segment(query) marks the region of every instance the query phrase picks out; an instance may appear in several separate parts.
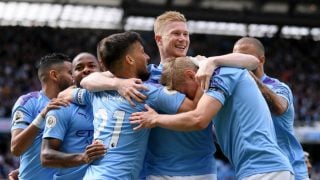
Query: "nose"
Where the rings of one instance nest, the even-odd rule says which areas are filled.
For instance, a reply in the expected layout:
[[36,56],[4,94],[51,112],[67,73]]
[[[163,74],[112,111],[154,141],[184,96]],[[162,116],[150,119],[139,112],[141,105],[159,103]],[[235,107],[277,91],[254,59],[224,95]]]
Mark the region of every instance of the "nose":
[[91,73],[92,71],[92,69],[91,68],[86,66],[83,71],[84,75],[85,73],[86,75]]
[[186,36],[182,33],[181,33],[178,38],[179,42],[180,41],[186,40]]

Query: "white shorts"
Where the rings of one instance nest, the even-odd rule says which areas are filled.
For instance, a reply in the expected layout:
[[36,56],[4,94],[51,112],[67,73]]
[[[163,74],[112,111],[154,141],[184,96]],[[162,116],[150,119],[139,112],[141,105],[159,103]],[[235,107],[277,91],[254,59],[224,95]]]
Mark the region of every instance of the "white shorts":
[[205,175],[186,176],[155,176],[153,175],[147,176],[146,180],[217,180],[217,175],[215,174],[207,174]]
[[243,178],[243,180],[294,180],[294,175],[289,171],[276,171],[278,172],[274,172],[259,174],[257,174]]

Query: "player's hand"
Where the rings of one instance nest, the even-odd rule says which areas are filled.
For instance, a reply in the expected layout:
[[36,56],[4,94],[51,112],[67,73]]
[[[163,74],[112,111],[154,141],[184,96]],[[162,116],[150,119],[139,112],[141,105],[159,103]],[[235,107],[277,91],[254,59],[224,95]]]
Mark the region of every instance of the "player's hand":
[[249,71],[250,74],[253,78],[257,84],[259,88],[262,86],[263,86],[263,84],[257,76],[256,78],[256,75],[251,71]]
[[69,102],[71,102],[73,97],[72,96],[73,90],[77,87],[75,86],[71,86],[66,89],[60,92],[57,97],[63,99],[64,99]]
[[131,78],[129,79],[119,79],[118,85],[117,86],[117,90],[121,96],[125,98],[130,104],[130,105],[135,106],[135,104],[133,101],[133,99],[140,103],[144,102],[144,101],[147,97],[138,90],[147,90],[149,89],[145,86],[143,84],[142,80],[135,78]]
[[150,107],[146,104],[145,103],[145,108],[148,110],[145,112],[137,112],[133,113],[129,119],[131,124],[138,125],[132,129],[134,130],[139,130],[143,128],[152,128],[156,126],[156,118],[158,114],[156,111],[155,111]]
[[210,80],[214,71],[216,67],[216,66],[214,63],[203,56],[198,56],[195,58],[197,58],[199,66],[199,68],[196,74],[196,79],[200,85],[203,90],[206,91],[208,90],[209,86]]
[[41,112],[41,115],[44,119],[48,111],[52,110],[53,109],[58,109],[62,106],[67,106],[69,105],[69,101],[65,100],[66,99],[57,98],[53,98],[46,106]]
[[94,142],[86,147],[86,151],[83,154],[84,161],[85,163],[89,163],[104,156],[106,154],[107,150],[107,149],[104,145],[104,144],[99,141],[94,141]]
[[16,169],[12,171],[8,174],[8,180],[18,180],[19,170],[20,169]]

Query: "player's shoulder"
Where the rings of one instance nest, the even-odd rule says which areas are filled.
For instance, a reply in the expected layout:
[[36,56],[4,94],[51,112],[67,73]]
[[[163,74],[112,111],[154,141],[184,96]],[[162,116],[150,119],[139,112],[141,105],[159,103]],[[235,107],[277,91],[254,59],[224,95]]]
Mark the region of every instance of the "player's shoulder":
[[223,66],[219,66],[221,67],[216,68],[213,75],[226,74],[242,73],[247,71],[247,70],[243,68],[233,67]]
[[38,101],[41,96],[41,92],[39,91],[32,91],[34,92],[30,92],[26,94],[20,96],[16,102],[16,106],[22,106],[26,105],[26,104],[34,101]]
[[161,84],[155,83],[151,81],[147,81],[143,83],[149,90],[150,92],[150,90],[153,91],[159,89],[163,87]]
[[73,111],[74,113],[76,110],[77,106],[72,103],[67,106],[61,106],[60,108],[51,110],[47,113],[46,118],[47,119],[61,119],[59,120],[63,119],[64,121],[68,121],[70,118],[71,120],[74,115]]
[[290,90],[290,87],[284,82],[283,82],[276,78],[271,77],[266,75],[264,79],[263,78],[263,83],[269,85],[274,86],[272,87],[284,88]]

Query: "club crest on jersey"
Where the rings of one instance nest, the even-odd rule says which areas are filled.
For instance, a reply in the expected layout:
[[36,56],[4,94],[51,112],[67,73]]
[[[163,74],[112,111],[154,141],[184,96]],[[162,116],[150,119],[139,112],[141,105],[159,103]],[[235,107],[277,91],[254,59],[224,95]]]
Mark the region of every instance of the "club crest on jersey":
[[18,110],[18,111],[15,112],[13,117],[13,121],[15,122],[22,121],[24,117],[24,116],[23,112]]
[[56,117],[51,115],[47,117],[46,120],[46,127],[51,128],[55,126],[56,124]]
[[173,90],[168,90],[167,87],[165,87],[163,88],[165,93],[169,95],[173,95],[177,93],[177,91]]

